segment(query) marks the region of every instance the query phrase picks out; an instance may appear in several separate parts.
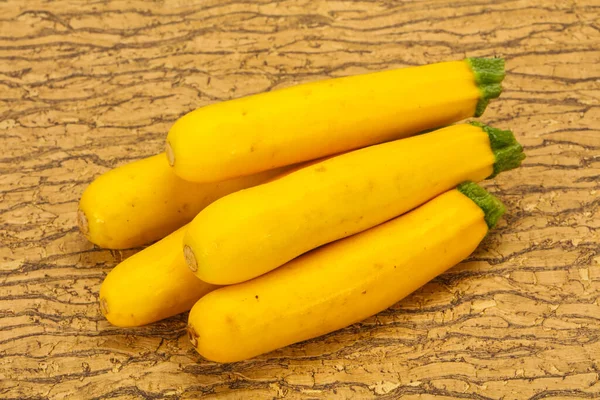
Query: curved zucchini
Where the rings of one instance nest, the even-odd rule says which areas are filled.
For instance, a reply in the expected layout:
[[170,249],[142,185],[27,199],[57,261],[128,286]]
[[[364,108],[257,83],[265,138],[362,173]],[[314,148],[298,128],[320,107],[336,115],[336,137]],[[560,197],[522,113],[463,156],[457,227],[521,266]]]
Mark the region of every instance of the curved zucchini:
[[250,358],[290,344],[316,337],[353,324],[386,309],[472,253],[504,211],[503,205],[495,198],[474,183],[464,183],[402,216],[348,238],[322,247],[299,257],[278,269],[251,281],[218,289],[199,300],[189,313],[188,334],[196,350],[207,359],[220,362],[232,362]]
[[519,165],[524,156],[521,148],[510,131],[503,131],[482,125],[462,124],[441,129],[427,134],[361,149],[319,162],[262,185],[231,194],[216,201],[201,212],[189,225],[184,241],[186,258],[190,267],[200,279],[215,284],[232,284],[251,279],[276,268],[302,254],[319,246],[357,233],[400,215],[467,180],[478,181]]
[[187,180],[202,182],[217,181],[250,174],[405,137],[430,129],[448,125],[466,118],[482,114],[489,100],[499,95],[504,74],[504,61],[500,59],[471,58],[463,60],[386,71],[314,82],[211,105],[192,111],[178,120],[171,128],[167,140],[167,156],[177,175]]
[[282,173],[284,169],[268,171],[255,175],[219,182],[204,184],[193,183],[185,181],[175,175],[166,160],[163,153],[151,157],[132,162],[109,171],[95,179],[85,190],[80,201],[78,215],[78,225],[89,241],[101,247],[113,249],[122,249],[138,247],[159,240],[193,219],[198,212],[217,199],[235,191],[262,183]]
[[107,275],[100,289],[100,307],[103,314],[111,324],[122,327],[129,327],[140,326],[164,319],[189,310],[196,301],[217,287],[201,281],[194,276],[187,267],[181,249],[181,244],[185,230],[184,226],[158,242],[135,254],[119,264]]

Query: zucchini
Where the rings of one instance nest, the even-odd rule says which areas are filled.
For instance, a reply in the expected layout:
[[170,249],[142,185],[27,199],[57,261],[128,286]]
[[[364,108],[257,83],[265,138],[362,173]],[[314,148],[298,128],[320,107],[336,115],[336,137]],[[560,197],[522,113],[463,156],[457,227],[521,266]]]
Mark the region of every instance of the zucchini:
[[201,182],[219,181],[322,157],[375,144],[407,137],[423,131],[448,125],[466,118],[482,115],[490,99],[499,96],[504,75],[504,61],[500,59],[470,58],[462,61],[453,61],[314,82],[210,105],[191,112],[179,119],[171,128],[167,137],[166,154],[176,174],[186,180]]
[[184,250],[188,264],[200,279],[213,284],[233,284],[254,278],[278,267],[306,252],[327,243],[352,235],[396,217],[467,180],[480,181],[519,165],[524,156],[522,150],[511,132],[488,127],[482,124],[460,124],[410,138],[373,146],[336,156],[300,169],[267,183],[231,194],[218,200],[199,213],[189,226],[184,239]]
[[166,161],[164,153],[132,162],[109,171],[95,179],[85,190],[80,201],[77,219],[80,229],[89,241],[101,247],[112,249],[122,249],[138,247],[159,240],[192,220],[206,206],[217,199],[235,191],[262,183],[282,173],[284,169],[268,171],[255,175],[219,182],[203,184],[187,182],[176,176]]
[[466,182],[404,215],[353,236],[322,247],[297,258],[278,269],[260,277],[246,282],[217,289],[199,300],[191,310],[188,323],[188,336],[196,349],[204,358],[219,362],[232,362],[247,359],[298,342],[319,336],[343,328],[375,314],[391,306],[435,277],[470,255],[502,215],[504,207],[497,199],[472,182]]
[[185,230],[184,226],[163,239],[128,258],[116,266],[106,277],[101,286],[99,296],[100,308],[103,314],[112,325],[123,327],[132,327],[144,325],[170,317],[189,310],[198,299],[216,288],[216,286],[205,283],[197,279],[187,267],[181,249],[181,244]]

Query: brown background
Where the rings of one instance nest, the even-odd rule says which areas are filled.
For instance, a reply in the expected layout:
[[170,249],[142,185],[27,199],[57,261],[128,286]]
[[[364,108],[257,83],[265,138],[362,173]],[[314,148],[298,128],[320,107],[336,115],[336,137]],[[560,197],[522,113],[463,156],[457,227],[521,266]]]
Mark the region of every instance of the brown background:
[[[495,399],[600,398],[600,2],[592,0],[570,1],[396,1],[380,0],[320,2],[258,1],[89,2],[28,0],[0,3],[0,122],[1,146],[0,398],[199,398],[318,398]],[[97,249],[80,236],[75,225],[77,202],[87,183],[107,169],[161,151],[167,130],[178,117],[198,106],[306,81],[473,56],[505,56],[508,73],[502,98],[492,103],[482,120],[513,129],[529,155],[523,167],[485,184],[509,206],[507,216],[470,259],[389,310],[352,327],[245,362],[223,366],[200,359],[184,334],[186,315],[136,330],[111,327],[100,314],[96,302],[100,281],[115,264],[132,253]]]

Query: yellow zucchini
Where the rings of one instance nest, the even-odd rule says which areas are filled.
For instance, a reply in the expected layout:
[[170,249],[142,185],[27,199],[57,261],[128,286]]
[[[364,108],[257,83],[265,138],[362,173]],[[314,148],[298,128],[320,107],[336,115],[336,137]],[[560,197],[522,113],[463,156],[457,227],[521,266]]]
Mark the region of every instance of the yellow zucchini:
[[115,267],[106,277],[100,289],[100,307],[103,314],[111,324],[122,327],[131,327],[145,325],[189,310],[195,302],[208,292],[214,290],[216,286],[205,283],[196,278],[187,267],[181,251],[181,244],[185,230],[184,226],[163,239],[130,257]]
[[171,128],[167,138],[167,156],[177,175],[187,180],[200,182],[217,181],[258,172],[409,136],[425,130],[447,125],[466,118],[482,114],[489,100],[499,95],[504,74],[504,60],[472,58],[463,60],[386,71],[315,82],[211,105],[195,110],[179,119]]
[[439,196],[409,213],[351,237],[322,247],[299,257],[278,269],[251,281],[218,289],[199,300],[193,307],[189,315],[188,334],[193,345],[204,358],[219,362],[232,362],[250,358],[290,344],[316,337],[356,323],[391,306],[424,284],[470,255],[504,212],[502,203],[474,183],[468,182]]
[[98,246],[113,249],[123,249],[141,246],[162,238],[188,222],[202,209],[217,199],[235,191],[262,183],[282,173],[284,169],[273,170],[254,175],[221,182],[203,184],[187,182],[176,176],[169,166],[163,153],[118,167],[105,173],[93,181],[84,191],[79,205],[78,224],[81,230],[90,241]]
[[422,135],[369,147],[351,152],[316,163],[265,184],[234,193],[219,199],[205,209],[190,223],[184,239],[184,250],[188,264],[200,279],[215,284],[230,284],[242,282],[267,272],[314,248],[367,229],[397,216],[454,187],[465,180],[479,181],[519,165],[523,157],[522,149],[510,131],[503,131],[482,125],[460,124]]

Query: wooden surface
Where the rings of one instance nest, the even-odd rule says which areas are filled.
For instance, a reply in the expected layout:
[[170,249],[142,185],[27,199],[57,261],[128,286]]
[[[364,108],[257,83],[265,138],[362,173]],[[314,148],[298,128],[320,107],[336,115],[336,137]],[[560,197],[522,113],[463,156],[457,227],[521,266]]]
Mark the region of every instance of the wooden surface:
[[[379,0],[320,2],[261,1],[137,2],[24,0],[0,2],[0,122],[1,146],[0,399],[59,398],[291,398],[516,399],[600,398],[600,3],[596,0],[491,1],[399,1]],[[485,184],[509,206],[507,216],[470,259],[390,309],[353,327],[244,362],[224,366],[200,359],[184,334],[185,314],[138,330],[111,327],[98,311],[97,294],[104,275],[130,252],[96,249],[79,234],[75,222],[77,202],[87,183],[107,169],[161,151],[168,128],[178,117],[198,106],[311,80],[473,56],[505,56],[508,72],[502,97],[491,104],[482,121],[513,129],[529,155],[523,167]]]

